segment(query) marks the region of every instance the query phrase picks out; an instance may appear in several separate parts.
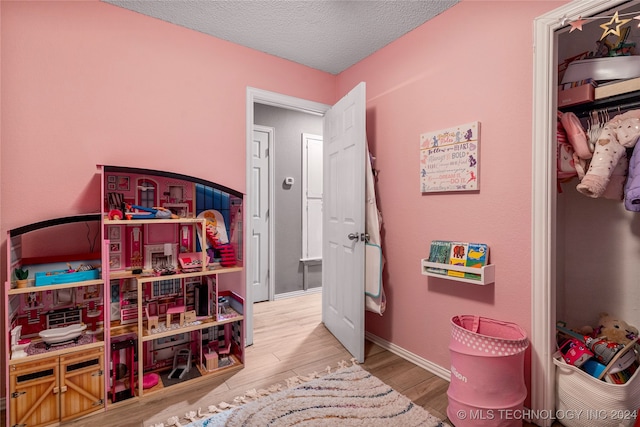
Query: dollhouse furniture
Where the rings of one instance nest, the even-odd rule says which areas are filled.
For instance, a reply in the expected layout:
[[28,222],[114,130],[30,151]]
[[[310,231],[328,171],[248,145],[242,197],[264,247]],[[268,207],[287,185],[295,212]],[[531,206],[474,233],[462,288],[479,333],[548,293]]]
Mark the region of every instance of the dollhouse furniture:
[[149,314],[148,307],[145,307],[145,312],[147,319],[147,329],[150,334],[154,329],[158,329],[158,323],[159,319],[157,315],[151,316]]
[[85,324],[75,324],[59,328],[55,328],[44,330],[38,333],[40,337],[45,343],[48,350],[51,346],[63,344],[70,341],[77,343],[82,333],[87,327]]
[[14,359],[22,358],[27,356],[26,349],[30,343],[29,339],[20,339],[22,326],[21,326],[17,326],[11,330],[11,358]]
[[176,378],[182,379],[190,370],[192,361],[191,358],[191,350],[187,349],[182,349],[177,351],[174,355],[173,364],[173,368],[168,377],[169,379]]
[[101,310],[88,310],[87,313],[88,330],[85,332],[88,334],[94,334],[99,332],[98,327],[98,320],[101,314]]
[[209,343],[205,350],[203,356],[205,360],[205,366],[208,371],[212,371],[218,368],[218,360],[219,356],[215,349],[217,349],[217,343]]
[[185,306],[176,306],[168,309],[167,310],[166,315],[167,313],[166,322],[166,327],[169,328],[171,327],[172,315],[175,314],[179,314],[180,316],[179,325],[183,325],[184,324],[184,320]]
[[[18,288],[14,275],[7,278],[3,290],[4,346],[10,351],[5,368],[6,425],[44,426],[68,421],[162,392],[238,371],[244,367],[244,298],[219,286],[218,275],[242,271],[242,266],[224,267],[207,259],[198,235],[205,236],[205,219],[195,217],[199,212],[214,209],[229,219],[242,205],[242,193],[196,178],[159,171],[125,167],[99,166],[103,189],[96,197],[102,197],[100,213],[56,218],[9,230],[7,234],[6,257],[7,272],[19,268],[28,269],[32,275],[26,288]],[[176,218],[115,219],[108,212],[124,204],[161,207],[163,190],[176,186],[182,189],[181,202],[189,216]],[[200,268],[183,271],[178,269],[170,276],[159,276],[144,266],[170,261],[176,266],[179,251],[201,256]],[[214,328],[230,362],[220,366],[212,361],[207,370],[206,345],[210,340],[206,333]],[[52,245],[31,244],[43,239],[73,243],[70,254],[48,253]],[[159,374],[173,370],[181,380],[169,386],[160,383]],[[69,264],[100,266],[92,270],[64,273]],[[224,316],[219,315],[218,300],[222,295],[230,302]],[[87,250],[87,230],[99,242]],[[186,372],[197,368],[201,375],[191,379]],[[241,239],[235,239],[236,253],[242,253]],[[170,324],[176,313],[180,314],[180,324]]]
[[[135,363],[134,358],[135,340],[129,339],[118,342],[111,343],[111,363],[112,367],[111,374],[111,384],[110,395],[112,403],[131,398],[135,395],[134,372]],[[121,358],[122,353],[125,353],[124,358]]]
[[160,379],[158,374],[154,373],[148,373],[143,376],[143,389],[149,389],[154,387],[158,384],[159,380]]

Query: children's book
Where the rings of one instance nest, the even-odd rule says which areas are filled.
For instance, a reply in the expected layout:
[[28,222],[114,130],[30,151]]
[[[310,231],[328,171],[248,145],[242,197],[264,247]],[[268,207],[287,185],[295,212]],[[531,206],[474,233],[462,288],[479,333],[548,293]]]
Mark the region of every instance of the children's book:
[[[452,242],[451,247],[449,259],[449,264],[454,265],[462,266],[466,266],[468,248],[469,244],[462,242]],[[465,273],[463,272],[448,270],[448,275],[455,277],[465,277]]]
[[[470,243],[468,244],[466,265],[467,267],[480,268],[483,266],[487,265],[489,256],[489,249],[488,245],[480,243]],[[479,274],[469,273],[465,273],[464,277],[476,280],[480,280],[481,276]]]
[[[449,258],[451,245],[450,241],[435,240],[431,242],[429,258],[429,262],[444,264],[449,264]],[[440,268],[428,267],[427,270],[429,272],[446,275],[448,270]]]

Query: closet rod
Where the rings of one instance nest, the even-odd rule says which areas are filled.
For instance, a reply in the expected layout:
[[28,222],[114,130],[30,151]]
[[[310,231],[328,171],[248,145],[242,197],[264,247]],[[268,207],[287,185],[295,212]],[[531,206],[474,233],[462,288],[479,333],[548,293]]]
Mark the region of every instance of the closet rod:
[[593,102],[588,104],[583,104],[571,110],[567,109],[563,111],[573,111],[578,117],[583,118],[589,117],[590,113],[597,110],[602,111],[604,110],[610,113],[617,111],[624,112],[633,109],[640,108],[640,93],[634,92],[633,97],[628,94],[616,96]]

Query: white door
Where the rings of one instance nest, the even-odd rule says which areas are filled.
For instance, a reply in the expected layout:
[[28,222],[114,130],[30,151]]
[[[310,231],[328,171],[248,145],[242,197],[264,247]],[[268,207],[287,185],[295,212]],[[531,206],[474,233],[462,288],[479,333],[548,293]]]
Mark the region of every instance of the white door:
[[303,154],[302,177],[302,259],[309,261],[322,259],[322,186],[323,184],[322,179],[323,173],[322,164],[322,136],[302,133]]
[[331,332],[359,362],[364,362],[364,274],[365,266],[364,262],[365,244],[364,240],[365,222],[365,146],[366,142],[365,99],[365,82],[358,85],[327,112],[324,119],[323,176],[324,199],[323,204],[323,268],[323,307],[322,316],[324,324]]
[[270,216],[269,207],[269,156],[270,147],[273,140],[273,128],[255,125],[253,132],[253,142],[251,152],[251,187],[253,191],[251,195],[251,244],[254,249],[252,259],[249,265],[252,290],[252,303],[269,300],[270,260],[269,239]]

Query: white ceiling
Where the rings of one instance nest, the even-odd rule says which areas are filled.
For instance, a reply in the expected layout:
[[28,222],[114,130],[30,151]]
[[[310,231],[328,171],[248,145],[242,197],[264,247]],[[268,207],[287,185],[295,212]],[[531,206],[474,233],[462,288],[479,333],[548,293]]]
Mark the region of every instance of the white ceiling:
[[458,3],[458,0],[270,0],[102,0],[105,2],[188,28],[330,73],[337,74]]

